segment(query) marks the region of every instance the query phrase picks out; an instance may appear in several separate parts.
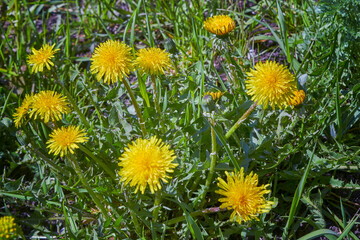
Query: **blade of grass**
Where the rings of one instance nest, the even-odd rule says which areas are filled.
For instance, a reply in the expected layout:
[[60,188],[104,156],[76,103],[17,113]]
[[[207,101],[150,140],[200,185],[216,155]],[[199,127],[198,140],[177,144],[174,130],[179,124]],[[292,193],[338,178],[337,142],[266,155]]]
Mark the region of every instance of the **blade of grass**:
[[308,174],[310,170],[310,168],[317,144],[317,140],[316,138],[314,148],[308,163],[305,171],[296,189],[293,199],[288,218],[282,237],[283,239],[287,239],[288,237],[289,229],[291,226],[294,220],[295,216],[300,200],[302,193],[304,190],[305,185]]
[[[321,229],[314,231],[298,239],[299,240],[307,240],[316,239],[321,236],[325,236],[329,238],[329,237],[331,238],[331,236],[339,236],[339,234],[331,230],[327,229]],[[335,239],[337,239],[336,237]],[[331,240],[333,239],[329,239]]]
[[[357,212],[351,221],[345,228],[342,233],[339,237],[338,240],[340,240],[347,236],[351,229],[353,227],[360,215],[358,214],[359,210]],[[355,239],[359,239],[355,236],[356,237],[352,236],[350,237],[353,237]]]
[[[346,228],[344,223],[342,222],[340,218],[339,218],[333,213],[332,213],[330,209],[327,210],[331,213],[329,213],[326,211],[324,211],[324,215],[330,219],[331,219],[338,224],[341,229],[345,229]],[[354,233],[350,231],[352,229],[350,228],[349,232],[347,234],[351,236],[354,240],[359,240],[359,239]],[[350,222],[349,224],[351,224]]]
[[200,59],[201,63],[201,78],[200,89],[200,93],[198,101],[198,111],[197,116],[199,119],[201,111],[202,96],[204,92],[204,83],[205,79],[204,68],[204,62],[202,52],[200,46],[198,37],[195,24],[193,17],[191,17],[193,32],[193,36],[196,40],[196,42]]
[[66,35],[65,50],[65,54],[67,59],[71,58],[70,57],[71,44],[70,29],[69,18],[70,18],[69,11],[69,0],[67,0],[66,3],[67,3],[66,14]]
[[342,201],[341,196],[340,198],[340,207],[343,220],[343,224],[346,225],[347,225],[346,220],[346,216]]
[[[139,87],[141,96],[142,96],[145,101],[147,107],[150,107],[150,102],[146,87],[145,81],[144,81],[142,76],[138,72],[136,73]],[[144,79],[146,79],[145,77]]]
[[193,239],[202,240],[204,239],[202,235],[201,231],[199,227],[189,213],[184,209],[183,209],[185,214],[187,223],[191,233],[193,237]]
[[288,42],[288,36],[286,24],[279,0],[276,0],[277,10],[277,19],[280,30],[280,32],[284,41],[285,52],[287,59],[288,62],[291,63],[292,59]]
[[2,119],[4,112],[6,108],[6,106],[8,102],[10,96],[13,91],[14,88],[12,88],[11,91],[10,90],[7,96],[4,104],[2,108],[1,114],[0,115],[1,120]]
[[76,233],[78,230],[76,226],[74,218],[73,219],[71,212],[70,214],[66,206],[64,201],[62,205],[63,207],[63,212],[65,217],[66,229],[69,231],[67,231],[71,238],[75,239],[77,238],[74,233]]
[[136,8],[133,13],[129,20],[129,21],[125,28],[123,36],[123,42],[126,43],[126,34],[131,23],[130,41],[130,45],[134,52],[134,47],[135,31],[135,27],[136,19],[138,15],[139,10],[142,2],[142,0],[139,0],[139,1]]
[[[150,43],[150,47],[154,47],[154,40],[152,36],[152,32],[150,23],[147,10],[147,7],[146,6],[144,7],[146,19],[147,34],[148,42]],[[145,0],[144,3],[145,5]]]

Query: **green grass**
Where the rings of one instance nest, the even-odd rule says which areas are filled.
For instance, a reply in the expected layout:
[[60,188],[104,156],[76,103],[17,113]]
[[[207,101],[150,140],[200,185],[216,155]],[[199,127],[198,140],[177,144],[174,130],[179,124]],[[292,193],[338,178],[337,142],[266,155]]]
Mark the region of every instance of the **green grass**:
[[[0,48],[0,170],[0,215],[13,215],[22,230],[22,238],[45,236],[68,239],[195,239],[300,239],[359,239],[359,222],[360,108],[360,93],[359,72],[360,47],[358,23],[360,19],[360,5],[355,1],[312,0],[212,1],[193,0],[163,1],[127,1],[121,4],[115,1],[32,1],[6,0],[1,3]],[[134,55],[139,48],[154,46],[173,51],[171,58],[176,68],[158,77],[156,87],[162,113],[157,117],[150,78],[133,71],[128,79],[144,119],[148,137],[157,135],[175,151],[177,166],[168,184],[162,184],[160,209],[156,217],[153,212],[157,195],[147,192],[134,194],[134,189],[120,182],[118,160],[127,144],[143,136],[135,110],[125,86],[121,82],[110,86],[98,81],[90,71],[90,58],[96,46],[109,39],[120,40],[130,46]],[[283,110],[257,107],[228,139],[224,136],[253,103],[244,88],[247,73],[258,61],[274,60],[286,65],[295,76],[300,88],[306,92],[305,102],[300,106]],[[244,166],[246,173],[254,172],[258,174],[260,184],[270,184],[268,199],[276,203],[270,212],[259,216],[259,220],[241,224],[229,220],[232,210],[219,209],[218,177],[225,178],[225,171],[231,172]],[[72,97],[71,112],[55,125],[32,120],[17,130],[14,125],[12,116],[27,94],[36,93],[43,90],[53,90]],[[76,150],[74,154],[63,158],[48,154],[47,141],[55,126],[79,125],[86,131],[89,141]],[[54,76],[48,72],[32,74],[26,60],[32,48],[38,49],[45,43],[55,43],[60,50],[54,57]],[[206,16],[229,14],[236,22],[236,27],[227,39],[219,39],[202,27]],[[203,100],[203,93],[212,90],[227,91],[218,102]],[[212,160],[212,152],[216,152],[216,165]]]

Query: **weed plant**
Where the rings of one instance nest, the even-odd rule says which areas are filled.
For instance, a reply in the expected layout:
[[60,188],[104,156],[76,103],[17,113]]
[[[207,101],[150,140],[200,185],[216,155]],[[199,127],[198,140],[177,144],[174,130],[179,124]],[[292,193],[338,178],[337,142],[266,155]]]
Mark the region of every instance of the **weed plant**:
[[[0,71],[0,215],[13,217],[17,227],[16,233],[3,238],[93,239],[359,239],[359,195],[360,133],[359,33],[360,7],[359,1],[341,0],[313,0],[207,1],[203,0],[153,1],[34,1],[4,0],[0,5],[1,16]],[[272,94],[272,86],[265,82],[254,88],[264,96],[272,96],[268,105],[249,91],[249,82],[259,65],[272,62],[277,64],[281,76],[288,71],[282,86],[291,78],[292,92]],[[42,70],[32,68],[41,64],[30,57],[46,45],[53,48],[48,51],[52,64]],[[203,26],[206,19],[220,15],[230,16],[221,20],[227,26],[219,32]],[[298,98],[296,104],[288,101],[295,90],[304,91],[305,99]],[[154,49],[152,54],[131,64],[145,48]],[[102,56],[99,50],[107,41],[110,45]],[[24,114],[19,123],[19,109],[22,105]],[[114,54],[119,57],[112,61],[108,55]],[[152,170],[153,178],[148,178],[148,169]],[[104,58],[95,60],[96,52]],[[30,106],[23,106],[26,96]],[[239,184],[233,187],[231,179]]]

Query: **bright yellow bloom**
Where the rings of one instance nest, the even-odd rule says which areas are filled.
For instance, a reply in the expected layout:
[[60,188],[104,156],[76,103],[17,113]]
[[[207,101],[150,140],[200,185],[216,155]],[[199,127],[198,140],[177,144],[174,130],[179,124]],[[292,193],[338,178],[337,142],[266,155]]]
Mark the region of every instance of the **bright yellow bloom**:
[[28,64],[32,65],[31,72],[31,73],[36,72],[43,72],[44,66],[45,65],[49,71],[51,66],[49,65],[54,66],[53,62],[51,60],[54,56],[54,54],[60,49],[53,49],[55,45],[54,43],[51,47],[49,44],[44,44],[40,50],[36,50],[35,48],[32,48],[32,55],[29,55],[27,60]]
[[62,157],[67,154],[68,150],[72,155],[74,153],[74,149],[75,149],[79,148],[78,143],[88,142],[88,137],[85,137],[86,133],[81,129],[77,126],[73,126],[69,125],[71,126],[65,127],[64,126],[59,129],[55,129],[49,136],[50,138],[47,142],[49,150],[49,154],[54,153],[54,155],[60,155]]
[[164,74],[164,70],[167,69],[171,68],[171,61],[169,53],[164,50],[162,50],[159,48],[152,47],[154,48],[146,48],[140,49],[137,53],[137,57],[135,61],[134,60],[134,65],[140,68],[140,70],[142,73],[144,72],[148,74],[157,75]]
[[28,112],[33,101],[33,95],[30,95],[26,94],[25,98],[22,103],[20,107],[16,108],[16,110],[14,114],[13,114],[15,126],[18,128],[22,123],[25,117],[25,116]]
[[216,15],[218,16],[211,17],[206,20],[203,25],[206,30],[212,33],[220,36],[225,35],[235,29],[235,23],[233,19],[227,15]]
[[305,92],[302,90],[297,90],[293,92],[294,96],[291,98],[289,103],[292,107],[302,104],[305,98]]
[[222,202],[220,208],[226,208],[235,210],[231,214],[230,218],[232,221],[236,220],[240,225],[242,221],[246,222],[252,219],[258,220],[257,215],[268,212],[271,208],[273,202],[265,200],[263,195],[271,192],[266,189],[270,184],[258,186],[258,175],[252,172],[245,177],[244,171],[243,167],[239,172],[232,172],[231,175],[227,172],[225,172],[227,178],[227,182],[220,178],[218,178],[219,183],[217,184],[221,189],[214,192],[225,196],[224,198],[220,198],[219,201]]
[[167,178],[172,178],[166,174],[174,172],[173,170],[178,164],[172,162],[176,157],[173,150],[169,150],[169,145],[165,145],[161,140],[154,136],[149,140],[140,138],[128,145],[121,157],[119,159],[120,161],[118,165],[123,168],[118,172],[121,177],[121,179],[126,185],[130,182],[131,187],[136,185],[135,194],[139,189],[143,195],[147,186],[148,184],[152,193],[161,189],[160,178],[163,182],[168,183]]
[[32,109],[30,113],[30,117],[34,117],[35,120],[39,116],[46,124],[49,120],[53,121],[60,120],[63,114],[69,112],[69,109],[67,105],[66,97],[53,91],[48,90],[46,91],[42,91],[38,94],[34,95],[33,100],[31,107]]
[[17,225],[14,221],[15,219],[11,216],[4,216],[0,218],[0,239],[13,239],[17,237],[18,236],[17,229]]
[[111,40],[106,41],[97,46],[91,59],[92,62],[90,68],[91,72],[96,75],[97,80],[100,81],[104,76],[104,82],[109,84],[117,82],[119,80],[123,80],[125,75],[127,77],[132,67],[132,63],[131,48],[122,42]]
[[296,82],[294,77],[286,67],[275,62],[269,61],[264,62],[266,63],[259,62],[255,65],[255,69],[250,69],[250,72],[247,73],[249,79],[245,81],[248,96],[249,95],[252,96],[251,99],[259,104],[263,104],[265,110],[269,104],[274,110],[276,104],[281,110],[284,107],[288,106],[288,104],[293,95],[293,93],[296,89]]
[[210,95],[214,101],[219,99],[226,93],[224,92],[219,91],[215,92],[208,92],[204,93],[204,97],[206,95]]

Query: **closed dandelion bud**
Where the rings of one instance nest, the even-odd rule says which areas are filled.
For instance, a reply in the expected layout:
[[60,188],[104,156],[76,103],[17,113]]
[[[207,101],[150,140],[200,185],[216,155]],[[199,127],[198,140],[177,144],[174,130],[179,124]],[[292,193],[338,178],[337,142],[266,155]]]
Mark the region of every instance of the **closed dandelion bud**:
[[305,96],[305,92],[302,90],[297,90],[293,92],[294,96],[290,99],[289,104],[293,109],[296,106],[300,105],[304,102]]

